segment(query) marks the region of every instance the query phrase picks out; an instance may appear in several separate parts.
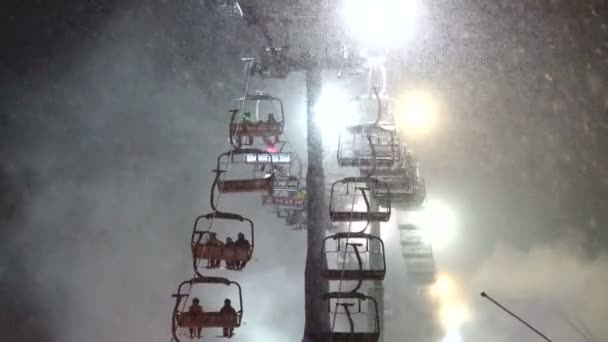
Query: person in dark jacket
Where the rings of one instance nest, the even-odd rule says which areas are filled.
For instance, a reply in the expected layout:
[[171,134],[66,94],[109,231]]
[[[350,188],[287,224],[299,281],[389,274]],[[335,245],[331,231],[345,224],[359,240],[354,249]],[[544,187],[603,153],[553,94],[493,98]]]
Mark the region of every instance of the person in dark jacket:
[[[224,306],[220,309],[220,313],[223,316],[233,317],[236,318],[237,314],[236,310],[231,306],[231,301],[227,297],[224,302]],[[223,330],[223,337],[227,337],[231,338],[233,336],[234,328],[235,327],[224,327]]]
[[[226,240],[224,247],[233,248],[235,248],[235,243],[234,243],[232,238],[231,237],[227,237]],[[232,270],[236,268],[236,266],[237,266],[235,261],[227,260],[226,261],[226,268],[230,270]]]
[[[195,321],[201,317],[203,312],[203,308],[202,307],[199,303],[199,299],[197,298],[193,298],[191,306],[190,306],[188,311],[194,321]],[[202,326],[196,326],[196,337],[199,338],[201,337]],[[194,328],[192,326],[189,330],[190,338],[193,339],[194,332]]]
[[[237,249],[242,249],[249,250],[251,247],[250,243],[245,237],[243,233],[238,233],[238,237],[235,243],[234,244]],[[244,268],[247,263],[247,261],[243,261],[243,262],[238,263],[234,266],[238,269],[240,269]]]

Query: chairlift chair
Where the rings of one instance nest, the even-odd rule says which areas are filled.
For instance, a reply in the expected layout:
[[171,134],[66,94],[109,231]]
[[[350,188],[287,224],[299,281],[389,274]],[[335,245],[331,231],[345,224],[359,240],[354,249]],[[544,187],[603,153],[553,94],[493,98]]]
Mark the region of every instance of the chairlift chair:
[[433,258],[431,257],[429,258],[423,258],[407,259],[405,260],[406,266],[406,274],[410,282],[414,284],[421,285],[427,285],[434,284],[436,280],[437,274],[436,266]]
[[[239,149],[223,153],[217,158],[217,168],[213,170],[216,174],[210,195],[212,209],[216,211],[215,204],[215,194],[216,188],[219,193],[236,193],[259,192],[270,193],[274,182],[274,168],[272,162],[272,157],[269,153],[254,149]],[[249,176],[248,178],[226,179],[228,176],[227,170],[231,165],[233,167],[230,173],[242,171],[243,167]],[[265,163],[270,159],[270,166],[267,170],[259,168],[259,163]]]
[[[331,292],[322,295],[322,299],[328,302],[328,310],[333,317],[334,312],[331,305],[333,299],[337,311],[337,315],[346,316],[349,327],[347,331],[336,329],[333,331],[323,332],[314,337],[314,341],[327,342],[378,342],[380,335],[380,315],[377,301],[373,297],[354,292]],[[364,317],[368,315],[374,315],[374,323],[370,326],[367,319],[364,324],[360,321],[355,321],[356,316]],[[372,312],[366,312],[362,311],[362,304],[367,301],[371,301],[372,305],[367,307],[372,308]],[[360,326],[366,326],[362,329]]]
[[[348,267],[341,264],[334,268],[329,266],[329,261],[321,271],[321,275],[328,280],[362,281],[373,280],[383,280],[386,274],[385,251],[383,241],[378,237],[361,232],[344,232],[334,234],[326,237],[323,242],[322,255],[326,258],[333,256],[340,257],[345,254],[349,256],[354,255],[357,261],[356,268]],[[378,265],[373,265],[371,259],[374,254],[378,255],[380,262]],[[333,240],[334,248],[329,248],[328,243]]]
[[341,62],[342,62],[338,71],[337,76],[339,79],[345,77],[359,76],[367,70],[369,66],[367,65],[366,58],[359,53],[357,51],[354,47],[352,48],[346,45],[347,44],[342,44],[341,49],[341,56],[342,54]]
[[[240,327],[243,315],[243,307],[241,286],[236,282],[220,277],[204,277],[198,276],[192,279],[184,281],[178,286],[177,292],[171,296],[175,299],[175,304],[172,315],[172,334],[175,341],[181,342],[180,336],[182,331],[184,334],[188,329],[209,328],[236,328]],[[218,285],[235,286],[238,291],[238,309],[235,308],[237,315],[231,315],[224,314],[219,311],[204,311],[201,313],[191,313],[186,310],[186,302],[192,288],[207,285]]]
[[384,128],[397,133],[397,128],[393,110],[395,101],[393,98],[385,94],[384,89],[380,89],[376,86],[373,86],[371,92],[358,95],[349,100],[350,108],[361,115],[361,122],[367,122],[380,127]]
[[263,79],[285,79],[289,74],[291,70],[290,62],[287,55],[287,48],[265,47],[258,58],[244,58],[243,60],[251,63],[250,76],[257,75]]
[[338,142],[337,159],[338,165],[342,167],[358,167],[364,170],[373,170],[368,172],[371,175],[376,168],[389,168],[399,161],[399,146],[394,132],[373,124],[367,124],[348,127],[345,133],[341,134]]
[[262,195],[264,206],[272,206],[278,211],[282,209],[290,209],[301,210],[304,208],[306,191],[301,187],[299,178],[294,176],[275,176],[275,179],[271,193],[269,194]]
[[423,230],[419,228],[407,230],[400,230],[400,242],[401,246],[418,246],[427,243],[423,234]]
[[[389,201],[394,205],[400,205],[411,209],[420,208],[424,202],[426,195],[426,188],[424,180],[420,175],[418,163],[409,156],[409,162],[404,158],[395,166],[391,168],[381,169],[377,169],[373,172],[373,176],[387,183],[390,189],[390,194],[383,188],[377,188],[372,194],[377,201],[383,206]],[[368,175],[367,171],[362,170],[361,175]]]
[[[265,142],[277,143],[283,133],[285,123],[284,110],[283,104],[281,99],[265,94],[248,94],[244,97],[237,100],[242,103],[242,109],[235,109],[231,110],[231,119],[229,125],[229,137],[231,145],[235,148],[240,148],[244,145],[252,146],[256,137]],[[268,120],[259,119],[262,110],[267,111],[262,115],[268,115]],[[268,107],[265,106],[261,109],[262,104],[266,104]],[[251,118],[252,112],[256,118]],[[273,116],[278,114],[278,118]],[[247,113],[249,117],[246,117]]]
[[399,225],[400,233],[400,244],[402,247],[402,256],[407,259],[412,258],[425,258],[423,257],[433,258],[433,253],[432,244],[425,238],[423,229],[413,225]]
[[405,258],[412,258],[429,257],[433,257],[433,251],[431,243],[421,242],[418,244],[408,244],[402,245],[402,256]]
[[[196,273],[199,268],[213,268],[209,262],[201,266],[200,261],[205,260],[210,261],[214,260],[227,262],[226,264],[232,263],[240,267],[228,268],[230,270],[242,270],[241,265],[245,265],[251,259],[254,248],[254,225],[251,220],[240,215],[229,213],[215,212],[199,216],[195,219],[191,240],[191,248],[193,260],[193,266]],[[211,232],[201,227],[201,222],[203,219],[207,221],[224,221],[236,227],[239,223],[245,223],[249,229],[249,248],[234,246],[216,245],[209,243],[207,239]]]
[[[330,192],[330,201],[329,212],[331,221],[335,222],[356,221],[360,222],[364,221],[371,222],[386,222],[390,220],[391,208],[390,203],[386,206],[378,207],[373,210],[370,204],[370,194],[377,188],[384,187],[386,192],[390,192],[386,183],[370,177],[348,177],[337,181],[332,184]],[[365,206],[365,210],[358,210],[356,207],[362,199]],[[355,208],[351,209],[353,202]]]

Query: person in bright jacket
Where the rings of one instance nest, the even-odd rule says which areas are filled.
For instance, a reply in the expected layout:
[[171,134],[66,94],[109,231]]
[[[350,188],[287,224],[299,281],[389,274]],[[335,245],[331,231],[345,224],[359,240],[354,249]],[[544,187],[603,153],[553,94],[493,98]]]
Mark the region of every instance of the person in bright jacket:
[[[210,232],[209,234],[209,238],[207,242],[207,245],[211,247],[223,247],[224,243],[220,240],[217,238],[217,234],[214,232]],[[209,267],[212,268],[218,268],[220,265],[221,260],[219,259],[210,259],[209,262]]]

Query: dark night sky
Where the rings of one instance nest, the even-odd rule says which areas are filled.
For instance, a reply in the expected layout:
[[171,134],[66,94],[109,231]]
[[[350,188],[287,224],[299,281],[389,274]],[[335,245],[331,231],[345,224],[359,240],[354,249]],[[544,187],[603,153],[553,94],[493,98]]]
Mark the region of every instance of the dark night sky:
[[[0,335],[3,341],[168,341],[171,291],[189,272],[187,247],[191,222],[196,214],[206,209],[215,155],[225,150],[226,112],[234,98],[240,96],[241,78],[240,57],[253,51],[258,38],[245,25],[220,16],[199,1],[63,1],[60,5],[45,1],[9,1],[0,5],[0,136],[1,170],[0,187]],[[458,275],[462,287],[473,294],[486,285],[536,317],[544,316],[523,303],[527,299],[549,305],[556,296],[564,299],[586,319],[599,340],[608,339],[605,322],[608,300],[600,282],[608,278],[606,251],[608,244],[608,7],[605,1],[506,1],[489,3],[472,1],[428,1],[422,32],[394,64],[400,87],[426,87],[440,95],[444,116],[435,133],[414,143],[430,192],[449,199],[460,211],[460,230],[452,245],[439,258],[439,267]],[[257,259],[248,275],[238,275],[248,285],[247,338],[283,341],[298,338],[302,328],[302,272],[304,260],[304,234],[292,232],[243,199],[230,203],[259,222]],[[296,74],[283,83],[271,81],[266,87],[283,97],[292,116],[304,116],[303,77]],[[498,317],[483,311],[484,322],[509,341],[520,335]],[[299,120],[290,120],[294,144],[302,146],[303,136],[297,134]],[[470,341],[482,340],[489,330],[472,331]],[[404,268],[396,259],[394,273]],[[547,317],[545,328],[554,326]]]

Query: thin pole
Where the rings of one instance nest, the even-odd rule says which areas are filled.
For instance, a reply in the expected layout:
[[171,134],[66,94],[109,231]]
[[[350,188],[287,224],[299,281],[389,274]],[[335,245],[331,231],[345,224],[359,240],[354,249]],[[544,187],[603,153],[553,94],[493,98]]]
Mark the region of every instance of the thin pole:
[[519,321],[533,331],[544,339],[549,342],[553,342],[552,340],[531,325],[511,311],[505,307],[503,306],[491,297],[484,292],[481,292],[481,297],[488,299],[490,301],[500,308]]

